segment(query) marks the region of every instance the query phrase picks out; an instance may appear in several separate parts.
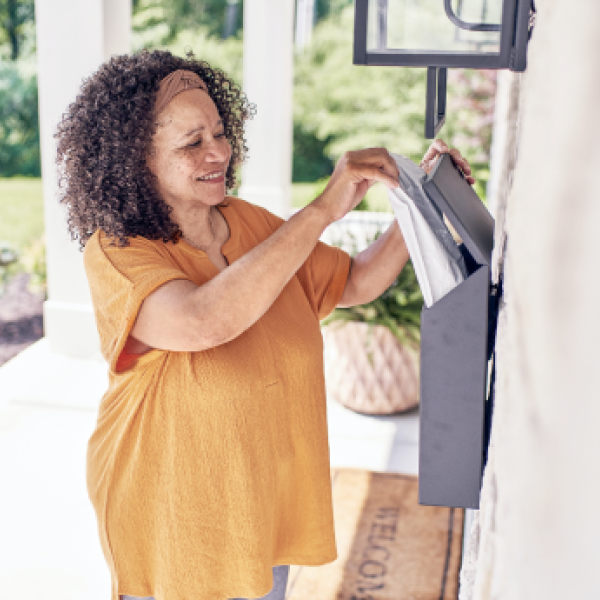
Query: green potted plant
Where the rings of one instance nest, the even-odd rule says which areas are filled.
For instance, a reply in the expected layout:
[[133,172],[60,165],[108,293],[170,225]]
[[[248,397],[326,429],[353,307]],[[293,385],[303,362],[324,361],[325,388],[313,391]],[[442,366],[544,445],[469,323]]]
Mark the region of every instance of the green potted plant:
[[378,298],[367,304],[348,308],[338,308],[322,322],[325,351],[325,372],[329,397],[358,412],[372,414],[390,414],[404,411],[419,405],[419,364],[420,320],[423,298],[410,260],[391,287]]

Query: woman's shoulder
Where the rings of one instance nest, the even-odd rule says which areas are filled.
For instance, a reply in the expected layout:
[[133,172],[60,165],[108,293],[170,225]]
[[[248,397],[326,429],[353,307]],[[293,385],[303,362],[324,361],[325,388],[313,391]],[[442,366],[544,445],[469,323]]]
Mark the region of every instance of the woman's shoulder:
[[83,251],[83,257],[86,270],[102,270],[125,263],[136,262],[144,256],[162,254],[161,248],[166,244],[161,240],[153,240],[140,236],[127,238],[125,245],[119,243],[117,239],[108,235],[99,228],[88,240]]
[[99,229],[91,236],[87,241],[83,250],[83,259],[86,270],[90,269],[94,267],[99,267],[104,260],[106,259],[103,246],[102,233]]
[[87,241],[83,251],[83,261],[84,267],[92,295],[94,305],[102,303],[106,297],[113,293],[115,289],[123,288],[124,290],[128,281],[107,250],[110,246],[110,242],[105,235],[101,231],[97,230]]

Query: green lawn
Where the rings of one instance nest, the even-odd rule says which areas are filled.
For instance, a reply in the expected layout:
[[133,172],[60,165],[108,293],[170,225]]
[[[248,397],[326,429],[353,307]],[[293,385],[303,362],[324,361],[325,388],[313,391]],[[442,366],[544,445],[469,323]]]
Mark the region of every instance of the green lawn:
[[20,251],[42,235],[44,230],[43,217],[42,186],[41,178],[33,178],[15,177],[13,178],[0,178],[0,240],[8,243]]

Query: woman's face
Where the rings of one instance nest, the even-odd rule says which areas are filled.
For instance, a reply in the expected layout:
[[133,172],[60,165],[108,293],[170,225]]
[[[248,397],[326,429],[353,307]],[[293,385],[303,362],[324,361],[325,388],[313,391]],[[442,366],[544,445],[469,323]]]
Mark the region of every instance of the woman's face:
[[226,191],[225,178],[232,151],[224,132],[224,126],[216,106],[208,94],[204,90],[194,89],[179,93],[157,117],[158,126],[152,141],[152,148],[148,160],[148,166],[157,179],[159,192],[164,200],[177,212],[181,210],[192,209],[200,204],[209,206],[216,205],[224,199]]

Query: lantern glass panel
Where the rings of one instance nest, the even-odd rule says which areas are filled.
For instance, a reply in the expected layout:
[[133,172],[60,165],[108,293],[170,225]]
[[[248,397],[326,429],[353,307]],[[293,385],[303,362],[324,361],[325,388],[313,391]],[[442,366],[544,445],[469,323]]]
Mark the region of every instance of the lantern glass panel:
[[370,0],[368,6],[367,29],[367,52],[396,53],[415,52],[477,54],[487,53],[498,54],[500,50],[501,31],[485,30],[492,29],[502,22],[502,0]]

